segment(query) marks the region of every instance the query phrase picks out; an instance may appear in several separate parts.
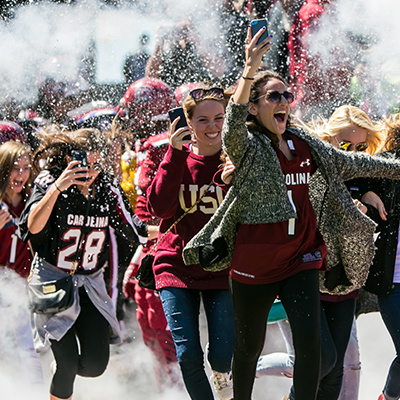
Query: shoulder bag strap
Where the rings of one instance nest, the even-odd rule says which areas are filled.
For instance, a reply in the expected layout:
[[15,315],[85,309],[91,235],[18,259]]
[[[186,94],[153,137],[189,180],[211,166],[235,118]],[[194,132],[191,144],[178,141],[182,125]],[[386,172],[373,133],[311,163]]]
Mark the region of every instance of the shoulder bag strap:
[[162,236],[154,245],[151,249],[148,254],[150,254],[155,250],[158,245],[167,234],[184,218],[196,205],[200,203],[200,202],[204,197],[212,185],[214,181],[211,181],[207,188],[194,204],[183,213],[167,230]]

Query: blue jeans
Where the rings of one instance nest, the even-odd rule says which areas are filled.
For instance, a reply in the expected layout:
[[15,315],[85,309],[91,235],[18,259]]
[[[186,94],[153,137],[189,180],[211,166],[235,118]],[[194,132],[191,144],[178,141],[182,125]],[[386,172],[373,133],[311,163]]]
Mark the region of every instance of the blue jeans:
[[390,367],[384,389],[384,394],[386,399],[399,399],[400,395],[400,284],[395,283],[393,291],[388,296],[382,297],[378,297],[378,305],[382,318],[391,337],[396,350],[396,357],[393,361]]
[[235,322],[231,297],[228,290],[197,290],[177,288],[164,288],[159,291],[165,315],[175,344],[178,360],[186,388],[191,398],[195,400],[214,400],[212,390],[205,372],[203,351],[200,340],[199,318],[201,298],[202,300],[207,320],[208,330],[209,349],[207,357],[212,369],[219,372],[229,372],[235,344]]

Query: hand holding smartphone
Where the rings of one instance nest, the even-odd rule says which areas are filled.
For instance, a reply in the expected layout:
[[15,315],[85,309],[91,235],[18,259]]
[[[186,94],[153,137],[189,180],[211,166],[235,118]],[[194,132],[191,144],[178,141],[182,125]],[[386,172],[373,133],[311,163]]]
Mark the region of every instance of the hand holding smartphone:
[[[74,161],[80,161],[80,165],[75,166],[78,167],[87,167],[87,156],[85,151],[75,151],[75,150],[71,152],[71,160]],[[84,182],[88,180],[87,178],[77,178],[77,180]]]
[[257,42],[257,45],[269,37],[268,33],[267,20],[265,19],[255,19],[257,20],[253,20],[250,22],[252,37],[254,37],[257,33],[258,31],[264,27],[265,27],[265,30]]
[[[184,112],[183,108],[181,107],[177,107],[168,111],[169,118],[171,123],[178,117],[180,117],[180,119],[177,124],[175,128],[175,130],[188,126]],[[182,140],[191,140],[191,135],[185,135]]]

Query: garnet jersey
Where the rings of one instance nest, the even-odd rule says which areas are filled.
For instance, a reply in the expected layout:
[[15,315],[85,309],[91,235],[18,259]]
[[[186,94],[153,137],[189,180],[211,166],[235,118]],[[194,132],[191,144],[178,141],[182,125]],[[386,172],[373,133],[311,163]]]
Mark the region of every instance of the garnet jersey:
[[[263,284],[275,282],[285,279],[305,269],[317,269],[322,267],[327,251],[321,235],[318,231],[316,217],[309,198],[308,185],[310,176],[315,170],[315,165],[311,156],[308,144],[295,136],[290,134],[288,144],[294,157],[292,160],[288,160],[282,152],[278,150],[278,156],[284,176],[290,202],[296,211],[297,217],[286,221],[274,223],[247,225],[239,225],[230,275],[236,281],[249,284]],[[268,197],[264,200],[268,203]]]
[[13,224],[0,230],[0,266],[6,266],[16,271],[21,277],[25,278],[29,275],[31,260],[32,259],[30,250],[27,244],[21,241],[18,237],[16,233],[18,226],[19,217],[26,204],[22,202],[16,207],[12,207],[12,205],[6,202],[9,210],[13,217]]
[[21,217],[19,230],[22,239],[31,241],[32,249],[48,262],[64,270],[71,270],[74,260],[78,261],[77,273],[89,274],[107,265],[110,258],[110,228],[114,229],[115,233],[131,242],[145,242],[147,238],[147,228],[132,212],[128,201],[119,185],[108,175],[101,172],[93,184],[94,188],[94,197],[90,200],[90,204],[88,208],[88,201],[75,185],[60,193],[45,227],[37,234],[30,234],[27,227],[27,219],[31,210],[43,197],[50,186],[61,171],[45,171],[41,172],[35,181],[32,194]]

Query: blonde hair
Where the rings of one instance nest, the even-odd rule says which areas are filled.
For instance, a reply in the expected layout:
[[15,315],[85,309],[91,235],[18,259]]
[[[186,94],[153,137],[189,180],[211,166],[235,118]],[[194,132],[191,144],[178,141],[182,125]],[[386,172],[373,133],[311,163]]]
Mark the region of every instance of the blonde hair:
[[303,124],[310,132],[316,135],[323,140],[332,143],[334,138],[339,135],[341,130],[347,128],[353,124],[367,131],[367,135],[366,142],[368,145],[367,151],[372,155],[379,151],[383,146],[386,134],[386,131],[383,123],[373,123],[369,118],[366,113],[357,107],[349,105],[344,105],[337,108],[330,117],[329,120],[322,119],[318,120],[314,120],[307,124],[308,125]]
[[[31,153],[29,147],[17,141],[7,141],[0,146],[0,199],[3,200],[7,189],[11,173],[16,164],[21,157],[26,154],[31,158]],[[29,178],[22,192],[21,193],[23,198],[27,198],[30,194],[33,175],[31,170]]]

